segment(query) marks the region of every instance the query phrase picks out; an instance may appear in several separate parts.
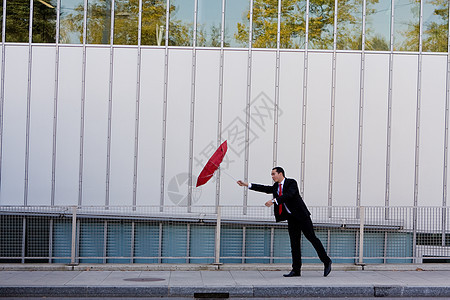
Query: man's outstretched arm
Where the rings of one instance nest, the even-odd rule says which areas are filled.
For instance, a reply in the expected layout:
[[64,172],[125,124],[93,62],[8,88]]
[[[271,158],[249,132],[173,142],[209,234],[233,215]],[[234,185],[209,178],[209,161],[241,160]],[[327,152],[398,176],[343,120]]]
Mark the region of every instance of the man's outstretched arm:
[[[263,192],[268,193],[272,193],[271,188],[270,186],[254,185],[256,187],[255,191]],[[251,188],[252,186],[252,184],[250,184],[241,180],[238,180],[237,183],[240,186],[245,186]],[[274,201],[273,199],[271,200],[267,200],[269,201],[265,202],[265,206],[269,207],[273,205]]]

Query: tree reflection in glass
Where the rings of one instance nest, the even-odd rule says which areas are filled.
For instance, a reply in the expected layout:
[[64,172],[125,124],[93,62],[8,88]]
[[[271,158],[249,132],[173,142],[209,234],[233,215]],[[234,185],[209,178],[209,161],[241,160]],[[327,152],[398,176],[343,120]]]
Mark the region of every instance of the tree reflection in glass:
[[198,0],[197,31],[197,40],[196,45],[200,47],[221,47],[221,20],[222,4],[222,0]]
[[5,35],[6,33],[5,42],[29,42],[29,16],[30,12],[29,7],[29,1],[25,0],[8,0],[6,3],[6,18]]
[[414,0],[396,0],[394,3],[394,51],[419,51],[419,35],[420,25],[419,21],[420,7],[420,1]]
[[113,0],[92,0],[88,2],[87,25],[87,43],[92,44],[110,44],[111,22],[111,4]]
[[254,0],[253,3],[252,45],[252,47],[257,48],[277,48],[277,38],[278,16],[278,0]]
[[309,39],[308,43],[310,49],[333,49],[334,35],[334,20],[335,0],[311,0],[309,10]]
[[143,0],[142,9],[142,15],[141,44],[144,45],[152,45],[165,46],[165,37],[166,15],[166,0]]
[[250,4],[249,0],[227,0],[225,3],[225,21],[224,44],[225,47],[248,47],[249,37]]
[[391,8],[391,1],[382,1],[374,0],[366,3],[366,15],[365,50],[390,51],[390,38]]
[[60,9],[60,21],[59,38],[59,42],[65,44],[79,44],[83,42],[83,27],[84,5],[84,0],[61,0]]
[[114,44],[129,45],[138,45],[138,31],[139,5],[139,1],[133,0],[115,0],[114,5],[115,5],[114,14],[114,38],[113,40]]
[[[277,48],[278,17],[278,0],[256,0],[253,2],[252,47],[257,48]],[[281,0],[280,40],[280,48],[303,48],[305,43],[305,22],[306,0]],[[248,41],[249,31],[249,22],[250,14],[248,10],[245,20],[237,24],[238,33],[234,37],[243,44]]]
[[34,0],[33,5],[33,19],[32,38],[32,42],[37,43],[56,43],[56,19],[57,15],[56,8],[56,0]]
[[170,3],[169,32],[169,45],[178,46],[192,46],[193,42],[194,13],[194,0],[171,0]]
[[[111,20],[111,4],[113,0],[89,0],[87,8],[87,32],[86,39],[88,44],[110,44]],[[61,10],[62,16],[60,20],[60,39],[61,43],[82,43],[84,10],[84,1],[80,0],[61,0]]]
[[305,44],[305,29],[306,25],[305,21],[306,7],[306,0],[281,0],[281,9],[280,32],[280,48],[304,48]]
[[344,50],[362,50],[362,10],[363,0],[338,0],[338,8],[337,31],[337,38],[336,45],[337,49]]
[[448,0],[424,0],[423,5],[423,27],[422,50],[426,52],[448,52],[448,33],[449,11],[449,4]]

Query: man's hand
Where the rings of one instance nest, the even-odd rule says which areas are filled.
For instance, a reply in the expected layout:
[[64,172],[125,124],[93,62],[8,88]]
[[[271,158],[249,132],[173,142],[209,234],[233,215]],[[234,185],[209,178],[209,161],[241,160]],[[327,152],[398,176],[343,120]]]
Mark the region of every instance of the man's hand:
[[239,186],[247,186],[248,188],[248,183],[246,182],[241,181],[243,180],[238,180],[237,183]]
[[265,202],[265,206],[270,207],[274,204],[273,203],[272,201],[274,200],[267,200],[269,201]]

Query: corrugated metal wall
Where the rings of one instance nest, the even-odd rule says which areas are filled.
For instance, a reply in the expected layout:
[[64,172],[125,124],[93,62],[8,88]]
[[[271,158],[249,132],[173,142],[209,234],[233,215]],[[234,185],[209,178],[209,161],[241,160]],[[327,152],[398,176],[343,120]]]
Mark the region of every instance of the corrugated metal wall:
[[[0,205],[177,205],[184,206],[207,205],[260,205],[266,200],[267,196],[241,190],[235,183],[235,178],[270,184],[270,169],[274,164],[283,166],[288,177],[296,178],[308,205],[445,205],[447,196],[446,155],[448,84],[448,55],[444,53],[395,53],[348,51],[329,51],[305,50],[247,49],[198,49],[149,47],[33,45],[4,44],[4,81]],[[226,138],[229,146],[218,186],[215,178],[205,186],[197,188],[190,186],[217,145]]]

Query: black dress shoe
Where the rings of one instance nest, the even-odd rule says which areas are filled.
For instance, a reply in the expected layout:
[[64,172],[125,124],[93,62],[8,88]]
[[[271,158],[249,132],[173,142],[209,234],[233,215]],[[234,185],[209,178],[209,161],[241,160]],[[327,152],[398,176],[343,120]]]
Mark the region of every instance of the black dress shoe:
[[300,272],[296,272],[292,270],[291,272],[287,274],[283,274],[284,277],[297,277],[301,276]]
[[330,260],[329,262],[324,264],[324,277],[328,276],[331,271],[331,267],[332,261]]

